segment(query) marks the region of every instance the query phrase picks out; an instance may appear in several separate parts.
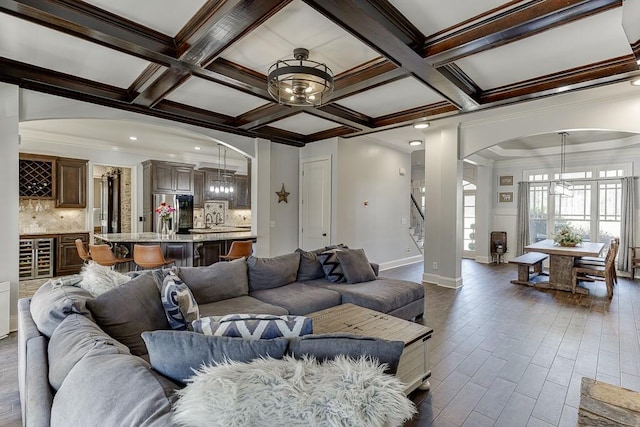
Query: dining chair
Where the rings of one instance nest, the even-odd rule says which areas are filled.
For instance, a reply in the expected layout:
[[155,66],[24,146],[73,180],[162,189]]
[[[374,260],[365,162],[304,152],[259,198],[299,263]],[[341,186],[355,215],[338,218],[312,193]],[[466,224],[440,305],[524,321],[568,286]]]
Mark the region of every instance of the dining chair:
[[175,263],[175,259],[168,259],[164,257],[160,245],[144,245],[134,244],[133,259],[138,271],[138,267],[145,269],[153,269],[166,266]]
[[[600,266],[604,267],[605,264],[606,254],[602,257],[581,257],[575,260],[575,264],[581,266]],[[618,284],[617,283],[617,272],[615,268],[615,263],[614,261],[613,275],[614,283]],[[611,242],[613,242],[615,240],[619,249],[620,239],[615,237]],[[638,261],[640,264],[640,259]],[[611,243],[610,244],[610,249],[611,247]],[[639,253],[640,256],[640,250]]]
[[91,258],[88,251],[85,249],[84,242],[80,239],[76,239],[75,241],[76,249],[77,247],[78,256],[82,259],[84,263],[87,263]]
[[604,266],[594,265],[575,265],[572,269],[572,292],[575,293],[577,282],[586,278],[606,282],[607,294],[610,300],[613,296],[615,264],[614,262],[616,257],[619,245],[619,239],[613,239],[605,258],[605,262]]
[[630,262],[631,272],[631,279],[635,281],[635,270],[637,266],[640,266],[640,247],[632,247],[630,248],[631,252],[631,258]]
[[89,245],[89,253],[93,261],[100,265],[111,267],[111,268],[115,268],[116,265],[129,262],[133,260],[132,258],[117,258],[113,253],[110,246],[106,244],[102,244],[98,245]]
[[228,261],[245,257],[249,257],[253,251],[253,241],[249,240],[245,241],[233,241],[227,254],[225,255],[220,255],[219,258],[222,261]]

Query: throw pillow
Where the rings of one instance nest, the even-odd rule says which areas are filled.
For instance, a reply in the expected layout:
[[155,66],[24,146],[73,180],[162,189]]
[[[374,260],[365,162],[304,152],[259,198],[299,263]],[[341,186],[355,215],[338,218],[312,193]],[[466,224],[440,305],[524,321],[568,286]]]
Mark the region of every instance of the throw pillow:
[[99,295],[131,280],[131,277],[111,269],[110,267],[100,265],[92,261],[91,261],[83,266],[80,273],[82,280],[79,284],[80,287],[90,292],[95,296]]
[[198,305],[189,289],[174,272],[170,271],[163,280],[162,287],[160,291],[162,304],[168,320],[171,329],[180,330],[187,330],[193,321],[199,318],[199,310]]
[[343,249],[335,249],[327,250],[318,255],[319,260],[322,265],[326,277],[330,282],[337,283],[341,283],[346,281],[340,263],[338,259],[337,252]]
[[247,259],[247,263],[249,274],[249,290],[253,291],[276,288],[282,286],[295,282],[300,261],[300,255],[296,252],[291,253],[271,258],[261,258],[252,256]]
[[372,281],[376,279],[376,275],[371,266],[363,249],[347,249],[349,250],[340,251],[336,253],[339,262],[347,283],[353,284],[358,283]]
[[63,320],[53,333],[49,341],[47,353],[49,370],[49,382],[54,389],[58,390],[69,373],[78,362],[88,356],[103,354],[130,354],[129,349],[103,331],[91,320],[87,317],[79,314],[71,314]]
[[245,259],[240,259],[227,262],[218,262],[206,267],[178,267],[177,274],[188,286],[199,304],[206,304],[236,297],[248,295],[249,291],[247,268],[247,264]]
[[140,356],[148,353],[141,337],[142,332],[170,328],[160,298],[160,294],[152,274],[143,274],[130,281],[107,292],[87,302],[88,307],[98,325],[111,336],[127,346],[134,355]]
[[34,321],[39,331],[46,336],[50,338],[56,328],[69,314],[76,313],[91,316],[91,313],[87,307],[87,301],[94,297],[91,293],[81,288],[74,286],[69,286],[64,283],[51,279],[38,288],[31,300],[30,311]]
[[342,426],[365,427],[401,427],[416,411],[414,405],[404,392],[405,385],[396,377],[384,373],[378,364],[365,358],[354,360],[343,356],[322,364],[311,358],[298,360],[286,357],[281,360],[271,358],[255,360],[249,363],[231,362],[204,368],[191,378],[185,388],[177,391],[178,399],[174,407],[174,419],[178,425],[191,426]]
[[302,316],[277,316],[266,314],[234,314],[220,317],[207,317],[199,319],[193,322],[193,331],[207,335],[237,337],[250,340],[265,339],[270,339],[280,337],[296,337],[313,333],[312,319]]
[[345,355],[354,358],[368,356],[377,360],[382,364],[386,364],[388,373],[395,374],[404,348],[404,343],[400,341],[393,341],[344,333],[332,333],[326,334],[308,335],[292,339],[287,353],[298,359],[308,356],[312,356],[319,360],[333,360],[339,355]]
[[154,369],[166,377],[183,383],[204,365],[216,364],[229,360],[245,362],[269,356],[276,358],[282,358],[289,342],[286,338],[278,338],[270,340],[259,340],[251,341],[240,338],[210,336],[192,332],[182,331],[153,331],[143,333],[142,336],[148,349],[150,362]]
[[299,269],[298,268],[296,281],[301,282],[323,278],[325,275],[317,253],[312,251],[305,251],[301,249],[295,249],[300,255]]

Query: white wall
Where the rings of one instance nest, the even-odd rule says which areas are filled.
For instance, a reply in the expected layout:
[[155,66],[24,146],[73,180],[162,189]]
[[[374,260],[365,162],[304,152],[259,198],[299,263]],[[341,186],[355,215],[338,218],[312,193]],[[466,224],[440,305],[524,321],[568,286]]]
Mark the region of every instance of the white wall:
[[[361,139],[338,139],[337,173],[337,214],[334,218],[339,242],[355,248],[364,248],[369,258],[373,261],[380,263],[382,268],[388,267],[388,263],[402,264],[404,259],[421,256],[409,234],[411,171],[411,155]],[[404,169],[404,175],[400,175],[400,169]],[[369,206],[364,206],[367,201]]]
[[[271,166],[270,181],[271,185],[270,194],[270,257],[292,252],[298,247],[299,195],[299,148],[277,144],[271,144]],[[278,196],[274,193],[281,190],[283,182],[286,190],[289,194],[287,203],[283,202],[278,203]]]
[[[19,291],[18,254],[19,241],[18,220],[18,205],[19,201],[18,186],[19,171],[18,166],[18,149],[19,139],[18,135],[19,115],[19,87],[12,85],[0,83],[0,141],[0,182],[2,182],[2,193],[3,207],[0,211],[0,242],[2,242],[2,256],[0,256],[0,282],[10,281],[10,330],[15,330],[17,326],[17,303]],[[3,318],[6,313],[2,313]]]

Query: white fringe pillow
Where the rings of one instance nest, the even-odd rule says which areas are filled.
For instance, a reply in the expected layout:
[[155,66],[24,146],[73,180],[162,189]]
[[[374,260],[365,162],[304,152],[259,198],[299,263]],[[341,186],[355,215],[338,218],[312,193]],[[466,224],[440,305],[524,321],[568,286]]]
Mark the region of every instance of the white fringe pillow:
[[108,267],[100,265],[92,261],[91,261],[82,267],[81,272],[82,281],[76,286],[78,286],[90,292],[95,296],[97,296],[114,288],[131,280],[131,277],[116,271]]

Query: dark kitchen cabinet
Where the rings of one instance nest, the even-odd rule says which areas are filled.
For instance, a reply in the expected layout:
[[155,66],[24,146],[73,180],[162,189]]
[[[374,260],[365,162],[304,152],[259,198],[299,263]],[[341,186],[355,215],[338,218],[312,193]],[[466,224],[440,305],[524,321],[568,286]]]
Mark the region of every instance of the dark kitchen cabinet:
[[251,207],[250,179],[248,176],[236,175],[234,178],[235,189],[230,208],[235,209],[250,209]]
[[146,184],[148,180],[150,190],[150,194],[158,193],[169,194],[194,194],[193,183],[193,165],[180,164],[151,160],[143,162],[143,176]]
[[194,208],[204,208],[205,192],[205,171],[194,171],[193,174]]
[[219,262],[219,256],[225,254],[225,241],[207,241],[194,244],[193,262],[193,266],[207,266]]
[[59,158],[55,160],[56,172],[55,206],[59,208],[86,208],[86,202],[87,160]]
[[58,236],[57,241],[56,268],[56,275],[66,275],[79,273],[83,264],[83,260],[79,257],[75,243],[75,239],[81,239],[86,248],[89,241],[89,233],[74,233],[72,234],[62,234]]

